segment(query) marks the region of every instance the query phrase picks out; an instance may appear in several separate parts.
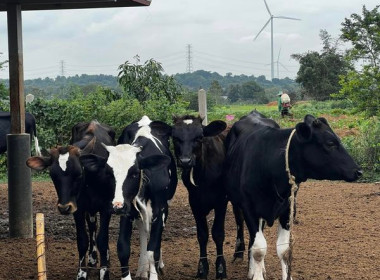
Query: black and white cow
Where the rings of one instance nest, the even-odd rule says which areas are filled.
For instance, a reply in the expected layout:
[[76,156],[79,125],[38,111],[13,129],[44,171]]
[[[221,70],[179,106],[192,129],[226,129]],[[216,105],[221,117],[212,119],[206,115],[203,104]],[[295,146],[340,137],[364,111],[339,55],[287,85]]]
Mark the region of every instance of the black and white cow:
[[226,123],[222,121],[214,121],[203,127],[201,118],[187,115],[182,117],[173,117],[174,124],[172,128],[172,136],[175,154],[177,159],[177,164],[182,170],[182,180],[188,191],[189,195],[189,201],[196,224],[197,232],[197,236],[200,248],[200,257],[197,272],[197,277],[203,279],[207,279],[209,268],[207,256],[207,246],[209,234],[207,215],[214,209],[214,220],[212,228],[212,237],[216,245],[217,252],[216,263],[216,279],[226,278],[226,266],[223,254],[223,246],[225,234],[224,225],[227,203],[228,203],[222,181],[223,166],[225,158],[224,135],[220,134],[226,129]]
[[[96,120],[89,123],[80,123],[73,127],[72,141],[72,145],[53,148],[49,151],[49,157],[32,157],[27,160],[27,165],[31,168],[37,170],[42,170],[48,168],[58,196],[58,202],[57,206],[60,213],[64,215],[73,214],[76,226],[77,240],[77,244],[79,255],[79,267],[76,279],[84,280],[87,279],[87,272],[85,260],[86,253],[88,250],[88,265],[92,267],[96,266],[97,262],[97,249],[99,250],[100,258],[100,264],[99,279],[104,280],[109,280],[109,255],[108,242],[109,238],[108,234],[109,224],[112,212],[111,203],[113,196],[113,189],[109,187],[109,178],[101,176],[83,167],[80,161],[80,156],[88,153],[95,154],[101,157],[107,157],[108,153],[102,144],[114,145],[114,140],[115,132],[108,126],[100,124]],[[100,225],[97,237],[97,213],[100,213]],[[88,235],[86,229],[86,220],[88,225],[90,237]]]
[[[6,112],[0,111],[0,154],[4,154],[7,150],[7,146],[6,135],[10,133],[11,129],[11,125],[10,112]],[[30,140],[34,139],[35,149],[36,155],[41,155],[40,149],[38,141],[36,127],[36,123],[35,119],[33,115],[29,113],[25,113],[25,132],[29,134],[30,134]]]
[[115,192],[112,202],[115,213],[120,214],[120,232],[117,246],[122,275],[122,280],[130,280],[131,276],[129,268],[129,262],[131,246],[130,240],[131,238],[133,221],[135,221],[139,229],[140,237],[140,255],[138,269],[136,273],[136,278],[156,280],[164,265],[161,256],[161,237],[168,215],[168,202],[173,198],[177,184],[176,166],[170,151],[167,139],[170,135],[171,127],[162,122],[153,122],[145,115],[139,122],[135,122],[125,128],[116,147],[106,147],[110,155],[106,158],[91,155],[83,156],[81,160],[85,167],[112,179]]
[[289,141],[288,158],[289,166],[291,175],[295,177],[295,183],[299,184],[309,179],[320,179],[354,181],[362,175],[360,169],[343,147],[338,137],[332,130],[324,118],[315,118],[308,114],[302,122],[296,125],[294,134],[292,134],[293,129],[282,129],[261,125],[251,126],[251,132],[242,133],[235,142],[230,144],[227,151],[225,179],[228,196],[232,203],[243,210],[244,216],[250,234],[249,250],[249,264],[248,279],[263,280],[265,272],[264,259],[267,249],[267,244],[263,234],[264,223],[271,227],[275,220],[279,220],[277,244],[277,253],[282,265],[282,279],[287,280],[287,261],[290,236],[289,227],[290,204],[289,199],[291,192],[291,187],[286,169],[286,146]]

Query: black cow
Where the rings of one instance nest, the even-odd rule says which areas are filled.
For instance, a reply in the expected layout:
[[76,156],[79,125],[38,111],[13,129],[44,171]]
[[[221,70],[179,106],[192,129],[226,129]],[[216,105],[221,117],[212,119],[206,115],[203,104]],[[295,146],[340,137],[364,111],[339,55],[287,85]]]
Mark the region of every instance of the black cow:
[[197,277],[203,279],[207,278],[209,270],[207,255],[207,247],[209,232],[207,220],[207,215],[214,209],[214,220],[212,228],[212,237],[216,245],[217,252],[216,263],[216,279],[226,278],[226,266],[223,254],[224,232],[224,225],[227,203],[226,193],[223,187],[222,178],[223,166],[225,158],[224,135],[220,134],[226,129],[226,123],[222,121],[214,121],[203,127],[201,117],[187,116],[173,118],[174,124],[172,128],[172,136],[177,163],[182,170],[182,180],[188,191],[189,195],[189,201],[196,224],[197,232],[197,236],[200,248],[200,257],[197,272]]
[[[5,153],[7,150],[7,146],[6,135],[11,133],[11,125],[10,112],[4,112],[0,111],[0,154]],[[34,139],[35,149],[36,155],[41,155],[37,137],[36,124],[36,123],[35,119],[33,115],[29,113],[25,113],[25,132],[29,134],[30,134],[30,140]]]
[[[108,126],[93,121],[89,123],[80,123],[73,127],[72,141],[72,145],[62,147],[52,148],[49,152],[49,157],[32,157],[28,159],[27,164],[30,168],[37,170],[42,170],[49,167],[50,174],[58,195],[58,209],[60,213],[64,215],[73,214],[76,226],[77,240],[77,245],[79,253],[79,267],[76,279],[85,280],[87,276],[85,257],[88,249],[88,265],[92,267],[97,265],[97,247],[100,255],[100,264],[99,279],[104,280],[109,280],[109,255],[108,242],[109,238],[108,233],[109,224],[112,212],[111,203],[113,196],[113,189],[109,187],[108,178],[103,177],[87,169],[82,167],[80,160],[81,155],[89,153],[104,157],[108,157],[108,153],[102,144],[114,145],[114,140],[115,132]],[[97,221],[96,214],[100,212],[100,229],[96,237]],[[87,221],[90,237],[87,234],[85,221]]]
[[170,151],[167,139],[170,135],[171,127],[162,122],[152,122],[145,115],[139,122],[135,122],[125,128],[116,147],[106,147],[110,154],[107,158],[91,155],[83,156],[81,160],[85,167],[112,179],[115,194],[112,201],[115,212],[120,215],[120,230],[117,248],[122,274],[122,280],[131,279],[129,267],[129,261],[131,248],[130,244],[133,220],[137,223],[140,235],[140,255],[138,269],[135,276],[141,279],[157,280],[164,265],[161,256],[161,237],[168,215],[168,202],[173,198],[177,184],[176,166]]
[[230,144],[227,151],[225,179],[228,196],[234,206],[242,208],[250,237],[249,268],[248,279],[260,280],[264,278],[264,261],[267,245],[263,233],[264,224],[273,225],[275,220],[279,219],[279,226],[277,242],[277,253],[280,259],[282,267],[282,280],[287,279],[287,263],[290,234],[289,229],[290,204],[289,199],[291,192],[291,187],[286,169],[286,162],[285,158],[287,144],[290,140],[288,161],[291,175],[295,177],[295,183],[299,184],[309,179],[320,179],[353,181],[359,178],[362,172],[341,144],[340,140],[330,127],[324,118],[316,118],[307,114],[303,122],[296,124],[294,136],[291,129],[282,129],[261,125],[251,126],[251,132],[247,132],[240,135],[235,142]]

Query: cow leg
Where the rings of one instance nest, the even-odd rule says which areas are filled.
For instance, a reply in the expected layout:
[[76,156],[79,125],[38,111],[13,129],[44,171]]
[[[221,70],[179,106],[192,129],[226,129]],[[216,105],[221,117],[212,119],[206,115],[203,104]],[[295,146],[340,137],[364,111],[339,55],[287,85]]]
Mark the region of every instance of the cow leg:
[[109,280],[109,250],[108,246],[109,242],[109,225],[111,217],[111,213],[109,211],[105,210],[100,213],[100,226],[98,235],[97,239],[97,243],[100,255],[100,266],[99,279],[102,280]]
[[244,256],[245,247],[244,236],[244,218],[242,210],[238,207],[233,205],[233,210],[236,224],[237,228],[237,232],[236,243],[235,247],[234,258],[233,260],[234,262],[238,260],[243,260]]
[[281,263],[282,273],[282,280],[287,280],[288,273],[289,253],[288,251],[290,247],[289,248],[290,240],[290,233],[288,224],[289,216],[287,215],[280,217],[279,222],[278,229],[277,244],[277,254],[279,258]]
[[166,213],[165,209],[167,209],[167,206],[160,204],[153,208],[153,216],[152,220],[150,236],[147,251],[148,261],[149,259],[150,275],[149,280],[158,280],[158,274],[160,270],[159,267],[159,263],[161,255],[161,244],[162,234],[164,226],[165,214]]
[[227,201],[224,201],[221,206],[215,209],[215,214],[214,221],[212,229],[212,237],[216,245],[217,252],[217,256],[215,265],[216,269],[216,279],[223,279],[227,278],[226,269],[226,263],[223,254],[223,247],[225,235],[225,231],[224,226],[226,211],[227,205]]
[[120,227],[118,240],[117,247],[117,251],[122,273],[122,280],[130,280],[132,279],[130,273],[129,267],[130,249],[130,239],[131,239],[133,219],[129,217],[120,216]]
[[257,280],[264,280],[265,271],[264,260],[266,254],[267,248],[267,243],[265,238],[263,234],[263,225],[264,221],[261,219],[257,220],[249,216],[245,215],[246,219],[247,226],[249,230],[250,236],[250,241],[249,248],[250,246],[249,257],[249,264],[248,279]]
[[90,215],[86,212],[86,219],[89,230],[89,232],[90,244],[88,254],[88,266],[91,267],[95,267],[97,263],[97,254],[96,241],[97,221],[96,214],[94,215]]
[[205,215],[194,215],[196,223],[197,233],[197,237],[200,248],[200,256],[196,278],[205,279],[207,279],[209,268],[207,256],[207,247],[209,232],[208,227],[207,220]]
[[82,211],[76,211],[74,214],[74,218],[76,227],[77,239],[77,247],[79,255],[79,266],[77,274],[77,280],[86,280],[87,278],[87,272],[85,260],[86,253],[88,249],[89,245],[89,239],[86,230],[85,217],[85,213]]
[[138,265],[138,269],[136,273],[136,278],[143,279],[148,279],[149,265],[147,254],[148,234],[147,229],[144,225],[143,221],[139,219],[139,220],[135,221],[139,231],[140,249],[140,255]]

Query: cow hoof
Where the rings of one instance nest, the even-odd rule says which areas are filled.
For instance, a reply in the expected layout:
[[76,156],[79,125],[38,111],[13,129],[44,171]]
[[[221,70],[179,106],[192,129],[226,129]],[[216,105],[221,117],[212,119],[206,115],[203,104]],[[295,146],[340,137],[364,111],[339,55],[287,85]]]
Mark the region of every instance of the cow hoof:
[[216,259],[215,267],[216,265],[216,279],[225,279],[227,278],[226,269],[226,264],[225,260],[223,256],[221,256]]
[[99,274],[99,280],[110,280],[110,277],[108,268],[101,268]]
[[84,270],[80,268],[78,270],[76,279],[79,280],[87,280],[87,271]]
[[198,265],[198,269],[197,273],[196,278],[203,279],[207,279],[208,274],[209,270],[209,266],[207,258],[202,258],[201,260],[200,258]]
[[244,259],[244,252],[236,252],[238,253],[234,253],[233,261],[231,262],[236,263],[242,263]]
[[160,267],[158,267],[157,271],[159,276],[164,276],[165,272],[164,274],[164,269]]
[[96,267],[98,262],[98,260],[96,251],[92,251],[94,252],[89,253],[88,258],[88,266],[91,267]]

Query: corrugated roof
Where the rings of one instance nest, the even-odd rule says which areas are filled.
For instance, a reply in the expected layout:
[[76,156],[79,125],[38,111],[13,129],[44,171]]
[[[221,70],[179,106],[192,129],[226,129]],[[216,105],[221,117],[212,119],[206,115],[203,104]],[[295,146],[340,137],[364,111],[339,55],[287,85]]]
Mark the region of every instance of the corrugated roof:
[[68,9],[76,9],[93,8],[122,7],[145,6],[149,6],[152,0],[1,0],[0,5],[0,11],[7,11],[7,4],[11,3],[14,4],[20,4],[23,11],[24,10],[45,10]]

